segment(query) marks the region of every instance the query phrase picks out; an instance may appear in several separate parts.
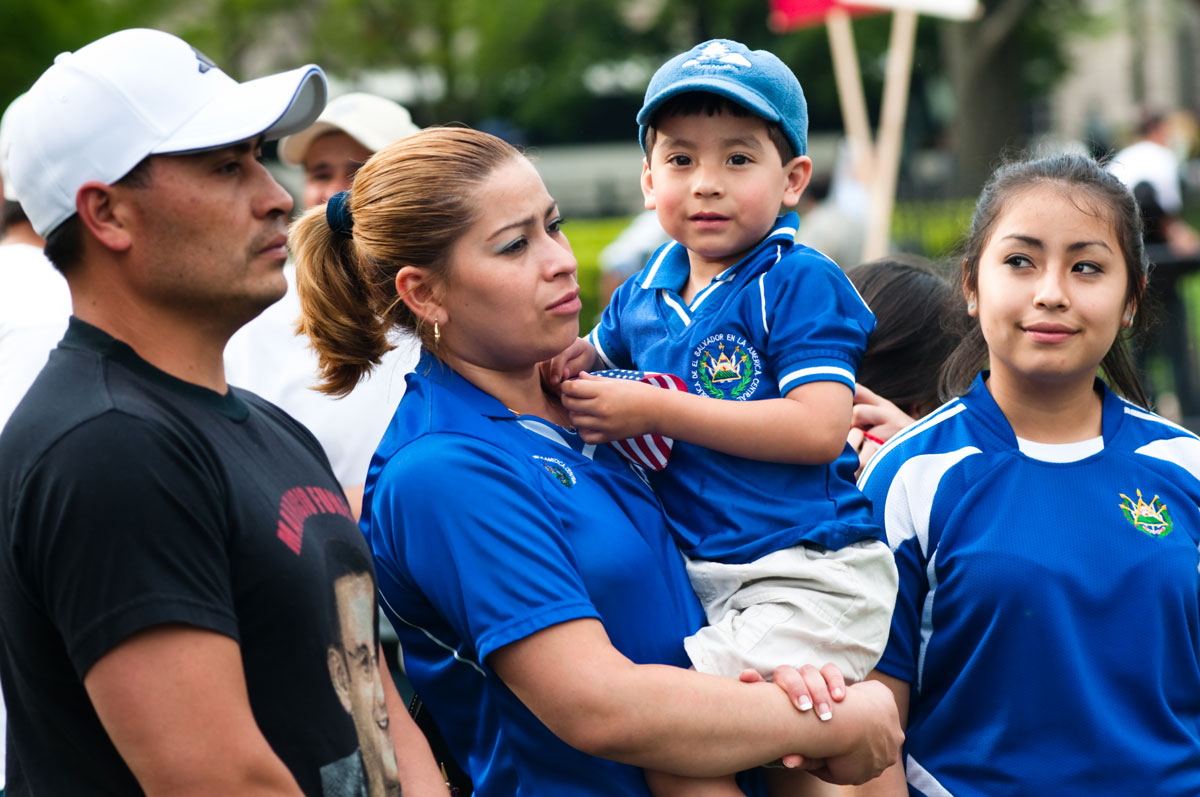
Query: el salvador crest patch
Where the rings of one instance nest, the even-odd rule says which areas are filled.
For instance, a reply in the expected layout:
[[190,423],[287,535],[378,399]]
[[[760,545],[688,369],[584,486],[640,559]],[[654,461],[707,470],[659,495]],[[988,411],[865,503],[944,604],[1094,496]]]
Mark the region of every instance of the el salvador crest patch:
[[1141,491],[1136,490],[1137,498],[1136,502],[1125,494],[1120,494],[1122,499],[1120,507],[1124,516],[1135,528],[1151,537],[1163,537],[1170,533],[1173,528],[1173,523],[1167,508],[1157,495],[1148,503],[1144,501]]
[[565,487],[570,488],[574,486],[576,482],[576,478],[571,468],[565,463],[559,459],[537,455],[532,455],[533,459],[537,460],[546,471]]
[[752,397],[759,387],[762,374],[762,366],[759,354],[744,337],[730,333],[716,333],[705,338],[692,352],[690,376],[694,392],[717,399],[746,400]]

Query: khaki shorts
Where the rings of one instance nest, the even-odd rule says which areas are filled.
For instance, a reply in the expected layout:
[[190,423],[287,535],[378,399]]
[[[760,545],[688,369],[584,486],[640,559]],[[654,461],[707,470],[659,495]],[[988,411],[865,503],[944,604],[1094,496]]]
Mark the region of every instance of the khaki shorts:
[[754,669],[767,678],[778,665],[835,664],[850,684],[862,680],[878,663],[887,641],[898,585],[898,575],[891,550],[884,542],[871,540],[852,544],[836,551],[802,545],[778,551],[746,564],[730,564],[688,559],[687,571],[710,624],[684,640],[685,649],[697,670],[736,678],[744,669]]

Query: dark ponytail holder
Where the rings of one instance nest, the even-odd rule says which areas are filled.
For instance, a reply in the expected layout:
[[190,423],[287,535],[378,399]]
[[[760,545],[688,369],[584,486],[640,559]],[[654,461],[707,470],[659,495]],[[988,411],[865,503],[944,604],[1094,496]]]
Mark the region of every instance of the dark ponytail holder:
[[348,205],[349,191],[340,191],[329,198],[326,204],[326,218],[328,225],[333,232],[343,237],[352,238],[353,219]]

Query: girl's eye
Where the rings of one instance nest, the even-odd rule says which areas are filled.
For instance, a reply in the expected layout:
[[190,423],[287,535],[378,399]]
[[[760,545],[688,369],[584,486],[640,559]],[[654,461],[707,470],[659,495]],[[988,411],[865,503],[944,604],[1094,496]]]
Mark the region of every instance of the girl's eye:
[[1097,264],[1089,262],[1080,262],[1073,265],[1073,270],[1079,273],[1086,274],[1097,274],[1102,272],[1102,270]]
[[1032,266],[1032,261],[1024,255],[1010,255],[1004,262],[1008,265],[1014,268],[1022,268]]

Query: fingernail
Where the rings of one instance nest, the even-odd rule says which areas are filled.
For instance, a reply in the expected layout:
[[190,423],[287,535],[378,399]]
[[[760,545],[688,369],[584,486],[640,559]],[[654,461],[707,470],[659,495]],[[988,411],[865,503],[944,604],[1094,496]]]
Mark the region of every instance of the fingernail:
[[820,703],[817,708],[817,714],[820,720],[825,721],[832,719],[832,713],[827,703]]
[[800,711],[807,711],[812,709],[813,705],[811,699],[807,696],[803,696],[797,701],[797,705]]
[[832,695],[835,699],[839,699],[843,697],[845,693],[845,689],[838,687],[833,690]]
[[783,766],[790,769],[795,768],[797,765],[795,761],[785,758],[782,761]]

